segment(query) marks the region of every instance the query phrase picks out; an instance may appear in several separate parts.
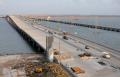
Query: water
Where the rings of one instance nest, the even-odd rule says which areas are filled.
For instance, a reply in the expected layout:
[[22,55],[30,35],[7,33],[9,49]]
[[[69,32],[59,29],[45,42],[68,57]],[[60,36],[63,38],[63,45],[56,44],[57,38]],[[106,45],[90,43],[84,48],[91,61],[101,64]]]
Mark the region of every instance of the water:
[[95,17],[80,17],[77,19],[67,19],[69,18],[59,19],[60,20],[65,21],[78,23],[83,24],[95,25],[106,26],[104,27],[108,26],[106,27],[120,28],[120,16],[116,17],[112,16],[114,17],[101,17],[97,16]]
[[35,53],[32,51],[34,51],[26,42],[16,31],[14,28],[12,28],[6,20],[2,18],[0,18],[0,54],[9,54],[24,53]]
[[98,25],[111,27],[116,28],[120,28],[120,17],[105,17],[107,18],[103,17],[104,18],[100,17],[102,18],[91,18],[82,20],[82,19],[77,20],[76,22],[85,24]]
[[58,30],[70,32],[70,33],[75,34],[78,36],[94,42],[99,44],[104,45],[113,49],[120,51],[120,33],[118,32],[106,31],[104,30],[94,29],[78,26],[76,26],[64,24],[51,22],[41,21],[38,22],[38,23],[44,26],[45,26]]

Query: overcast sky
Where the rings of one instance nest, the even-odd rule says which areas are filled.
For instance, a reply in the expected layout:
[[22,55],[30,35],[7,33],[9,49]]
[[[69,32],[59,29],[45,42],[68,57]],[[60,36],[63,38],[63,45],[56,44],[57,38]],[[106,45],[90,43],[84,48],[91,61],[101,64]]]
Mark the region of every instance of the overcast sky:
[[55,15],[120,15],[120,0],[0,0],[0,15],[5,14],[32,14],[45,15],[47,14],[52,15],[50,14]]

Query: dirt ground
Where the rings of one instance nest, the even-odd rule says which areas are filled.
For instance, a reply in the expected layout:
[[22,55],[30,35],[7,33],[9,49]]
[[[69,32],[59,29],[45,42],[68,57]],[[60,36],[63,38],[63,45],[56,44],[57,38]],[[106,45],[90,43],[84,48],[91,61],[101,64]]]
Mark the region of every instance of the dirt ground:
[[20,55],[8,55],[0,56],[0,77],[70,77],[70,76],[59,64],[53,63],[49,63],[44,57],[44,56],[36,54],[24,54]]

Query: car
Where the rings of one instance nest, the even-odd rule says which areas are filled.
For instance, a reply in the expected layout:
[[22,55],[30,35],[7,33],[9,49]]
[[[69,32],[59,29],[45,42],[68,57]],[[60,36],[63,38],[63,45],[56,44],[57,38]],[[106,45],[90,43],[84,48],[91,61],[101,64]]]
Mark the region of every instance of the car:
[[102,52],[102,57],[105,58],[110,59],[111,57],[110,53],[106,52]]

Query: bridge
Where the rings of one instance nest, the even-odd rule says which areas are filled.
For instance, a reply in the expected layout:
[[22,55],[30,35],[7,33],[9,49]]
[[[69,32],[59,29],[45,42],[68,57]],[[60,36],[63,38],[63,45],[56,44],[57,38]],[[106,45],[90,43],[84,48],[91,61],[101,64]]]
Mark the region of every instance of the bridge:
[[[90,42],[86,40],[84,43],[80,43],[82,42],[81,40],[83,39],[79,39],[72,36],[69,36],[70,39],[68,40],[63,39],[61,33],[57,31],[41,26],[34,26],[36,25],[31,26],[25,23],[21,20],[15,16],[7,16],[7,18],[6,18],[11,25],[24,37],[25,40],[29,42],[31,46],[35,48],[38,52],[44,53],[47,58],[51,61],[55,60],[54,61],[58,63],[59,63],[65,67],[68,71],[69,72],[74,76],[80,77],[81,76],[80,74],[76,74],[72,72],[71,67],[80,67],[84,68],[84,70],[88,73],[84,75],[87,77],[89,75],[93,76],[96,72],[106,67],[113,68],[110,66],[118,65],[116,66],[120,65],[119,58],[119,52],[117,55],[117,51],[115,54],[113,49],[113,51],[111,51],[111,49],[100,46]],[[95,57],[90,58],[90,60],[86,60],[86,61],[80,59],[79,54],[84,53],[84,52],[88,52],[90,53]],[[112,55],[112,59],[107,59],[101,58],[102,53],[100,53],[105,51],[109,51]],[[98,63],[99,59],[101,59],[106,62],[109,64],[105,66],[102,66]],[[51,46],[50,47],[48,46],[49,36],[52,37],[53,37]],[[89,49],[85,49],[85,46],[88,45]],[[111,75],[115,74],[112,71]],[[105,69],[108,70],[112,70],[110,69]],[[62,23],[64,22],[60,22],[58,23]],[[53,20],[52,22],[54,22]],[[57,55],[56,53],[57,51]],[[117,74],[119,74],[118,72]]]
[[109,31],[120,32],[120,29],[119,28],[107,27],[94,25],[90,25],[77,23],[64,21],[53,20],[41,19],[35,19],[41,21],[46,21],[58,23],[67,24],[71,25],[78,26],[86,27],[96,29],[106,30]]

